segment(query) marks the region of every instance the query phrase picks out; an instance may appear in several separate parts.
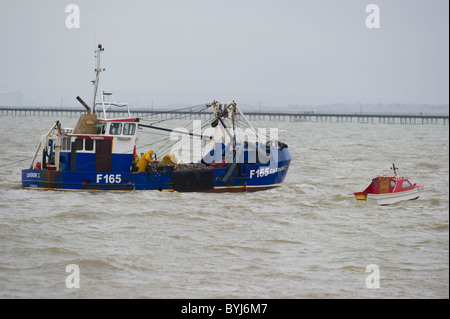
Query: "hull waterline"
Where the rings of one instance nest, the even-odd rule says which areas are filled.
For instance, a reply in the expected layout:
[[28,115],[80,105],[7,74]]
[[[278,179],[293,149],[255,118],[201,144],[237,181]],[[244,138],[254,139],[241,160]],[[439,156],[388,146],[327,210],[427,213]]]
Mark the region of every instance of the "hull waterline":
[[418,199],[424,190],[423,186],[415,189],[409,190],[402,192],[382,194],[367,194],[367,200],[368,204],[383,205],[390,205],[401,201]]

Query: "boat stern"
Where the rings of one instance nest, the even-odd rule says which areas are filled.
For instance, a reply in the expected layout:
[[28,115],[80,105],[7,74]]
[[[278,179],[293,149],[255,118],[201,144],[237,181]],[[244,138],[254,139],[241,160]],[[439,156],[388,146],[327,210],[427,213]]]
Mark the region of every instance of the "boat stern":
[[42,178],[43,178],[42,174],[42,170],[36,169],[23,169],[22,172],[22,177],[21,182],[22,180],[22,186],[26,188],[43,188],[44,186],[42,183]]
[[357,192],[353,193],[356,199],[358,204],[361,203],[367,203],[367,193],[363,192]]

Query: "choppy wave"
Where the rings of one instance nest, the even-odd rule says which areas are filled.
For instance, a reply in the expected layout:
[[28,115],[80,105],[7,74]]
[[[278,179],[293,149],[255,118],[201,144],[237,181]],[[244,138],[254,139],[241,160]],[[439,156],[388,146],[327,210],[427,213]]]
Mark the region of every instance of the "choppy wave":
[[[449,155],[448,150],[448,127],[413,125],[390,125],[370,126],[371,131],[364,143],[358,138],[368,126],[355,124],[321,124],[281,123],[290,133],[286,142],[292,150],[294,157],[283,187],[262,192],[234,194],[172,193],[148,192],[123,193],[30,191],[20,188],[20,164],[6,167],[0,177],[0,298],[332,298],[448,298],[449,197],[448,192]],[[352,193],[364,189],[374,176],[389,169],[393,161],[402,172],[425,186],[426,191],[419,199],[384,207],[357,205]],[[0,159],[0,165],[35,148],[34,130],[43,130],[38,122],[29,123],[30,129],[23,132],[18,118],[0,118],[0,122],[6,129],[0,145],[10,145]],[[381,271],[381,290],[368,289],[365,284],[368,264],[377,264]],[[79,265],[81,288],[68,290],[65,283],[67,276],[66,267],[71,264]],[[20,139],[18,150],[11,142],[12,134]]]

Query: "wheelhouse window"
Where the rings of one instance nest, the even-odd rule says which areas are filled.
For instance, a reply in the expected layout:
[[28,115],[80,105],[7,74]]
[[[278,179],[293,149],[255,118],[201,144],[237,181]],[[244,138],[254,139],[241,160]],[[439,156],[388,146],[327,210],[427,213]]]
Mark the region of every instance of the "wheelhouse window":
[[90,151],[92,151],[94,147],[93,144],[94,146],[93,140],[89,138],[87,139],[85,139],[85,150]]
[[76,138],[74,144],[74,150],[83,150],[83,139],[79,138]]
[[125,135],[133,135],[135,134],[136,124],[134,123],[126,123],[124,124],[123,133]]
[[378,183],[379,185],[378,180],[377,178],[375,181],[374,179],[372,186],[374,187],[378,187]]
[[70,137],[65,137],[63,138],[62,139],[62,145],[61,149],[64,151],[68,150],[69,152],[71,148],[71,142]]
[[412,187],[412,186],[409,181],[404,180],[402,183],[402,189],[406,189]]
[[120,135],[121,133],[122,127],[122,123],[111,123],[110,125],[110,129],[109,133],[112,135]]
[[105,134],[106,130],[106,123],[99,123],[97,126],[97,134]]
[[390,186],[391,188],[395,188],[396,184],[397,183],[393,180],[390,181]]

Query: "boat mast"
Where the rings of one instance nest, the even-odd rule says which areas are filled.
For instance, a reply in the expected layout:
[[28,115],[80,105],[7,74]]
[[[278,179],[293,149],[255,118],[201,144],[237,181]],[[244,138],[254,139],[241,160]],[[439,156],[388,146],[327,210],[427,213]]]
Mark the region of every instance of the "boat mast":
[[221,123],[226,133],[227,133],[231,140],[233,140],[233,135],[229,132],[228,127],[229,129],[230,125],[228,125],[223,121],[222,117],[227,117],[228,115],[226,108],[226,104],[223,105],[224,108],[222,108],[222,103],[221,105],[218,101],[214,101],[208,106],[213,106],[213,111],[215,115],[217,122],[216,124],[212,124],[213,127],[216,127],[219,121]]
[[96,64],[95,73],[96,71],[96,79],[93,81],[92,82],[94,85],[94,92],[92,108],[92,114],[95,114],[95,109],[97,92],[98,88],[100,73],[101,71],[105,71],[105,69],[102,70],[100,66],[100,53],[104,51],[104,49],[101,44],[98,44],[98,49],[95,50]]
[[392,168],[393,170],[395,178],[396,176],[397,178],[397,166],[396,168],[394,162]]
[[235,163],[236,159],[236,141],[235,122],[236,104],[233,100],[233,103],[230,104],[231,108],[231,121],[233,133],[233,163]]

